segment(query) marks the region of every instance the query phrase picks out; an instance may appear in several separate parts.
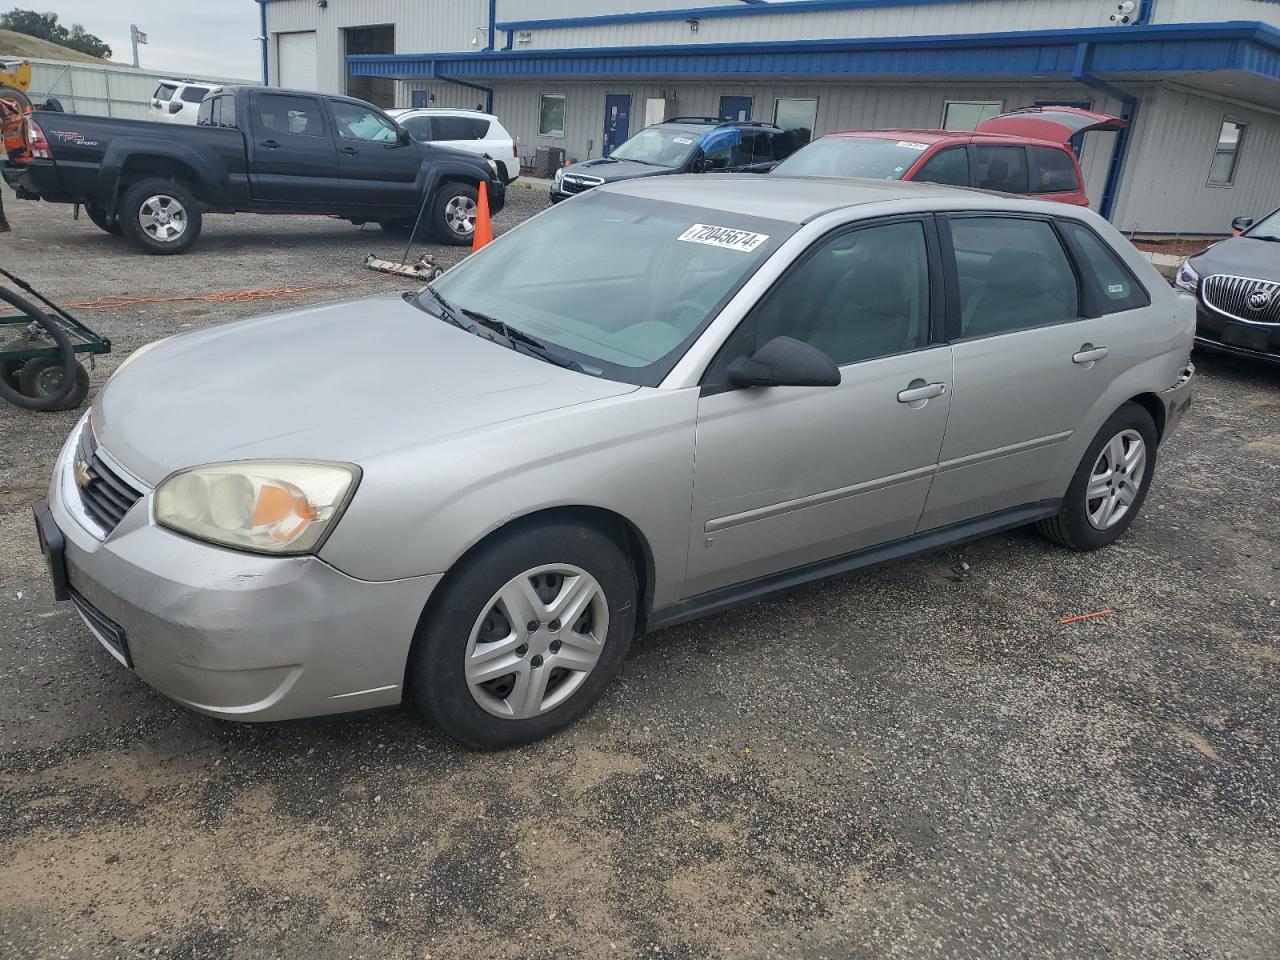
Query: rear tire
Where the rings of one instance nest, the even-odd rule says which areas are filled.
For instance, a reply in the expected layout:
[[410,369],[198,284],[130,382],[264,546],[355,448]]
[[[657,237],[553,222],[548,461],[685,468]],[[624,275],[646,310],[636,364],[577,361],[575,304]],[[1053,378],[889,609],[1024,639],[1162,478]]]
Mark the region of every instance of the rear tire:
[[171,179],[150,178],[134,184],[126,192],[119,208],[119,220],[125,236],[144,252],[155,255],[174,255],[183,253],[194,244],[202,228],[202,217],[197,199],[185,186]]
[[457,246],[472,245],[475,229],[478,191],[476,186],[454,182],[446,182],[438,188],[432,202],[431,222],[438,239],[447,244]]
[[[452,570],[438,588],[416,636],[406,674],[418,711],[451,737],[473,748],[496,749],[527,743],[560,730],[585,713],[620,670],[636,626],[637,578],[622,548],[599,528],[562,521],[521,523],[495,536]],[[477,673],[481,662],[507,672],[481,682]],[[554,617],[562,602],[565,623]],[[476,656],[487,648],[491,656],[481,661]],[[538,628],[529,632],[526,618]]]
[[1151,415],[1136,403],[1125,404],[1108,419],[1086,451],[1072,479],[1058,515],[1036,525],[1040,533],[1063,547],[1078,551],[1092,551],[1113,543],[1124,534],[1143,506],[1156,467],[1158,437]]
[[100,229],[109,234],[120,237],[124,232],[118,219],[114,219],[108,222],[106,211],[95,205],[86,203],[83,208],[89,220]]

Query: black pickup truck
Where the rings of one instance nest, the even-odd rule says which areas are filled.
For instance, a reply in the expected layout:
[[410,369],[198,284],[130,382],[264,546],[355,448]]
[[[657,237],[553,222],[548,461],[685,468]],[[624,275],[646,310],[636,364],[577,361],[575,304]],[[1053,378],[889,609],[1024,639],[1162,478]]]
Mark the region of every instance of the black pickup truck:
[[419,142],[382,111],[361,100],[312,92],[230,85],[201,103],[195,127],[40,111],[26,116],[20,141],[6,125],[6,143],[22,142],[23,150],[10,150],[3,176],[20,198],[82,204],[93,222],[108,233],[123,234],[149,254],[175,254],[188,250],[200,234],[203,212],[330,215],[360,224],[374,220],[388,230],[409,231],[423,209],[422,224],[447,243],[470,244],[475,224],[479,183],[486,182],[490,209],[496,213],[504,204],[505,184],[497,166],[487,158]]

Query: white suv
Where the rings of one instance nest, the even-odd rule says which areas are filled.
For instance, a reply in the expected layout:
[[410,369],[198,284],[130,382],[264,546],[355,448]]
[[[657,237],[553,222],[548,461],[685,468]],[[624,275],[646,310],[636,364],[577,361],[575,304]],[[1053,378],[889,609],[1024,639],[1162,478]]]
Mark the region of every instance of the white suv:
[[501,166],[504,180],[509,184],[518,178],[520,170],[518,143],[495,116],[472,110],[435,108],[407,108],[386,111],[417,140],[490,157]]
[[200,103],[208,94],[221,92],[221,86],[187,80],[167,80],[160,83],[154,92],[150,101],[150,119],[160,122],[178,123],[195,125]]

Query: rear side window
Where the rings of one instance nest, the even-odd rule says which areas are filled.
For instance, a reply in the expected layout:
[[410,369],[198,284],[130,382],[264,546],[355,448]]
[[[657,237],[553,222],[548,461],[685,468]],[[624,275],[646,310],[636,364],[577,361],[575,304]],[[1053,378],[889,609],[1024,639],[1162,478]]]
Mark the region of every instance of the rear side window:
[[1007,217],[957,217],[950,220],[959,284],[961,314],[959,335],[965,338],[995,335],[1077,319],[1080,315],[1079,293],[1075,274],[1053,227],[1048,221]]
[[255,125],[276,133],[316,137],[324,137],[325,131],[319,103],[311,98],[271,94],[258,96],[256,103]]
[[942,150],[929,159],[919,172],[912,176],[912,180],[930,182],[947,185],[970,186],[968,151],[966,147],[953,147]]
[[165,102],[169,101],[177,90],[176,86],[168,84],[160,84],[153,94],[153,99],[161,100]]
[[767,131],[743,131],[741,141],[733,147],[730,163],[731,166],[742,166],[771,161],[773,157],[770,142],[771,134]]
[[213,126],[215,122],[213,118],[214,110],[217,100],[209,100],[201,104],[198,113],[196,122],[198,126]]
[[215,99],[219,106],[219,111],[215,116],[215,123],[220,126],[229,127],[236,127],[235,98],[231,95],[225,95]]
[[429,142],[432,138],[432,121],[430,117],[421,116],[402,119],[401,124],[416,141]]
[[1115,252],[1094,232],[1082,224],[1070,221],[1060,221],[1059,226],[1081,269],[1085,315],[1094,317],[1150,306],[1149,294]]
[[190,86],[186,86],[181,93],[180,98],[183,102],[192,103],[200,103],[209,92],[209,88]]
[[1004,192],[1024,194],[1028,192],[1028,177],[1026,152],[1023,147],[1015,147],[976,145],[975,158],[977,169],[977,187]]
[[453,116],[436,116],[431,118],[432,122],[432,139],[444,141],[455,141],[478,140],[484,139],[488,133],[489,121],[477,118]]
[[1031,193],[1061,193],[1076,192],[1080,189],[1072,156],[1067,151],[1044,147],[1028,147],[1031,165]]

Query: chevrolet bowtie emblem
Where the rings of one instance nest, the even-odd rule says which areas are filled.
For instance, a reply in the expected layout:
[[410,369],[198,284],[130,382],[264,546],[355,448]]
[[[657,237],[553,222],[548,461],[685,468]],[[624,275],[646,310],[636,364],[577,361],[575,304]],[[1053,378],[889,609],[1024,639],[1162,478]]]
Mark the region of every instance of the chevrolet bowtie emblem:
[[89,465],[83,460],[77,460],[74,465],[74,480],[77,487],[82,489],[87,487],[91,480],[89,469]]

